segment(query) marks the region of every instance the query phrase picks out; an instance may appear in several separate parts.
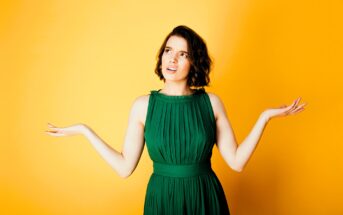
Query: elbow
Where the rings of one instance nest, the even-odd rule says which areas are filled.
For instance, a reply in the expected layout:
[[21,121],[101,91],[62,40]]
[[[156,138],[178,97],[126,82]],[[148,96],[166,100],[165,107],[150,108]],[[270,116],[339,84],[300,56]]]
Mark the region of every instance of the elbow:
[[233,165],[232,168],[234,171],[239,172],[239,173],[243,171],[244,167],[239,165]]
[[122,168],[124,169],[119,169],[121,170],[117,171],[117,173],[121,178],[125,179],[129,177],[132,173],[133,172],[126,169]]
[[118,173],[118,174],[121,178],[125,179],[129,177],[129,174],[125,173]]
[[233,170],[239,173],[241,173],[243,170],[243,168],[236,168]]
[[235,172],[239,172],[239,173],[243,171],[243,168],[241,167],[235,166],[231,166],[231,169],[235,171]]
[[125,179],[132,175],[133,171],[129,170],[125,170],[127,171],[123,171],[120,175],[121,177]]
[[242,172],[243,171],[243,167],[239,165],[238,165],[234,162],[229,162],[231,163],[227,163],[230,168],[234,171],[237,172]]
[[237,156],[236,159],[233,161],[232,165],[232,169],[237,172],[239,173],[243,171],[245,165],[237,159]]
[[132,173],[123,172],[125,173],[118,173],[119,176],[124,179],[128,178],[131,174]]

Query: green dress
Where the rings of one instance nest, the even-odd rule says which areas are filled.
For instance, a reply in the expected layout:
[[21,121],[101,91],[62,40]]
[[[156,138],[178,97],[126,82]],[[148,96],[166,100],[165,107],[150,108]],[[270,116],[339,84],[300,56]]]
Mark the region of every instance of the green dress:
[[147,186],[144,207],[144,215],[206,215],[229,215],[230,213],[223,189],[216,175],[211,168],[211,163],[212,149],[216,140],[216,125],[213,111],[209,97],[204,88],[200,88],[190,95],[168,95],[158,92],[162,89],[156,90],[151,90],[150,93],[148,109],[144,131],[144,136],[149,156],[153,162],[153,172],[150,178]]

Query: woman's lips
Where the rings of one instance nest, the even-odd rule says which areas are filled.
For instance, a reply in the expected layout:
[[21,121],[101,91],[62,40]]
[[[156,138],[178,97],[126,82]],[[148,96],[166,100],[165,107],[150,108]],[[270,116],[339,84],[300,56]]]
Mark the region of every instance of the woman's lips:
[[167,67],[167,70],[176,71],[178,69],[175,67]]

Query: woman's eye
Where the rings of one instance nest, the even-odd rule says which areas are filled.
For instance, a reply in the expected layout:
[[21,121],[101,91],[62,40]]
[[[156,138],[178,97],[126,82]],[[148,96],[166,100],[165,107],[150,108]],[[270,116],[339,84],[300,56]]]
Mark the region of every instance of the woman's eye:
[[171,51],[169,49],[165,49],[166,54],[168,51]]
[[187,58],[188,57],[186,53],[181,53],[181,56],[185,58]]

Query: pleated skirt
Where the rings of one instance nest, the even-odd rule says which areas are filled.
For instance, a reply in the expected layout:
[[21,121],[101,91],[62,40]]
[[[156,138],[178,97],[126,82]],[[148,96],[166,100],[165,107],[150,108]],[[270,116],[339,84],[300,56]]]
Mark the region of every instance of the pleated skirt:
[[144,215],[228,215],[230,214],[224,191],[215,173],[211,172],[212,173],[203,174],[191,177],[171,177],[160,175],[153,173],[150,178],[147,187],[144,206]]

